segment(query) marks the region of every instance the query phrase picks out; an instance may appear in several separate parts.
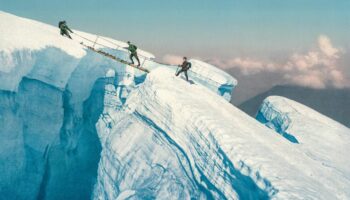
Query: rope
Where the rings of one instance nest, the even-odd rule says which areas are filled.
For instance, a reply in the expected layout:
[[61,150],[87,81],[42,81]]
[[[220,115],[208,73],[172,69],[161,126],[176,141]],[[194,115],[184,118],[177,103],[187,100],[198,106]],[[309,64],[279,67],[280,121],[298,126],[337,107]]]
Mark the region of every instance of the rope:
[[107,48],[111,49],[111,47],[109,46],[104,45],[97,42],[97,40],[95,41],[92,40],[78,34],[74,32],[73,34],[74,34],[79,37],[88,41],[94,44],[96,44],[104,47]]
[[99,37],[100,36],[97,36],[95,41],[93,45],[93,49],[94,48],[97,41]]
[[[101,44],[97,42],[99,40],[97,39],[101,39],[111,44],[112,44],[118,48],[116,49],[120,48],[124,49],[123,47],[111,41],[97,35],[96,41],[94,41],[83,36],[74,32],[73,34],[74,34],[79,37],[86,40],[98,45],[102,46],[106,48],[112,48],[112,47]],[[189,70],[190,72],[199,78],[205,79],[208,80],[213,83],[217,85],[222,85],[222,83],[220,83],[214,80],[207,77],[205,77],[202,75],[193,71],[194,70]],[[156,62],[144,56],[140,55],[140,57],[144,58],[144,60],[142,63],[141,68],[144,65],[146,60],[155,62],[155,63],[159,64],[168,65],[166,66],[177,68],[176,71],[176,73],[179,69],[177,65],[171,65],[159,62]],[[111,58],[113,59],[118,61],[118,58]],[[96,50],[93,51],[97,52]]]
[[180,67],[178,65],[177,67],[175,75],[176,74],[178,73]]
[[107,38],[101,37],[99,38],[101,39],[111,44],[112,44],[118,48],[116,49],[122,48],[123,49],[125,48],[111,41],[106,39]]
[[[116,49],[120,50],[118,49],[122,48],[120,49],[126,49],[124,47],[120,46],[120,45],[115,43],[111,41],[106,39],[107,38],[101,37],[99,38],[117,47]],[[139,54],[138,56],[144,58],[144,63],[145,61],[146,60],[152,61],[151,60],[151,59],[145,56]]]
[[[115,46],[117,50],[125,50],[123,51],[127,50],[123,47],[111,41],[106,39],[103,37],[96,35],[97,37],[95,41],[92,40],[82,36],[76,33],[72,33],[78,36],[95,44],[108,48],[113,48],[109,46],[107,46],[97,42],[99,38],[100,39],[101,39]],[[148,60],[150,61],[152,60],[147,57],[142,55],[140,55],[138,56],[144,58],[144,60]]]
[[[125,51],[123,47],[112,42],[104,38],[97,35],[97,37],[95,41],[92,40],[80,35],[76,33],[72,33],[74,34],[81,38],[91,42],[93,43],[93,49],[95,45],[96,44],[106,48],[113,49],[112,47],[108,46],[102,44],[97,42],[99,38],[100,39],[105,40],[105,41],[110,43],[111,44],[112,44],[117,47],[116,49],[120,51],[121,49],[119,48],[121,48]],[[141,68],[142,68],[146,60],[151,61],[153,61],[147,57],[143,56],[144,55],[139,55],[140,57],[144,59],[142,64],[140,63],[141,64]]]
[[77,34],[75,31],[73,34],[79,37],[89,41],[91,42],[95,42],[85,37],[80,35],[81,34]]

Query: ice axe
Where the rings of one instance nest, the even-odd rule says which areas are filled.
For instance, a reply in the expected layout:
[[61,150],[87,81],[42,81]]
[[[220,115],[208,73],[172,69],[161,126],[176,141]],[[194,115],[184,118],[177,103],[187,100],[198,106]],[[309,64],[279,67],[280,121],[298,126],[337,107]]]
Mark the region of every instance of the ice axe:
[[179,68],[182,66],[178,65],[177,64],[177,69],[175,74],[177,74],[179,70]]

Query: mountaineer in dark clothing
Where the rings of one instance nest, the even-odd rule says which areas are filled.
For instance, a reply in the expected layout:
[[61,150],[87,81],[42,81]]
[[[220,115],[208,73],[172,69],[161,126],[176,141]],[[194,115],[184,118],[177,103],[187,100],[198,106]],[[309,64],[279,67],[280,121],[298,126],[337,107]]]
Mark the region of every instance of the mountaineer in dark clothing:
[[125,48],[130,51],[130,56],[131,64],[134,64],[133,57],[135,57],[138,63],[137,67],[138,66],[140,66],[140,61],[137,54],[137,46],[136,46],[129,41],[126,43],[129,45],[128,48]]
[[58,25],[58,26],[60,29],[60,33],[63,37],[65,34],[68,38],[72,39],[72,38],[69,33],[69,32],[72,33],[74,32],[67,26],[66,21],[60,21]]
[[187,82],[188,80],[188,76],[187,72],[191,67],[191,63],[187,61],[187,58],[185,57],[184,56],[182,65],[180,65],[178,66],[182,68],[178,71],[177,70],[176,76],[177,76],[182,72],[184,72]]

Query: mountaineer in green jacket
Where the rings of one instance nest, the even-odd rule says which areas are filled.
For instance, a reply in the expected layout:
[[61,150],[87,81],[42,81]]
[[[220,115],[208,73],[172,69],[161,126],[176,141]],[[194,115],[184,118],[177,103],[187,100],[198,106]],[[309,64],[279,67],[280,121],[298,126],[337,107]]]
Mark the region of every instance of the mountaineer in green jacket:
[[130,56],[131,64],[134,64],[133,57],[135,57],[138,62],[138,65],[136,66],[140,66],[140,62],[139,58],[137,54],[137,46],[136,46],[129,41],[126,43],[129,45],[126,49],[130,51]]
[[65,34],[68,38],[72,39],[72,38],[69,33],[69,32],[72,33],[74,32],[67,26],[66,21],[60,21],[58,25],[58,26],[60,29],[60,33],[63,37]]

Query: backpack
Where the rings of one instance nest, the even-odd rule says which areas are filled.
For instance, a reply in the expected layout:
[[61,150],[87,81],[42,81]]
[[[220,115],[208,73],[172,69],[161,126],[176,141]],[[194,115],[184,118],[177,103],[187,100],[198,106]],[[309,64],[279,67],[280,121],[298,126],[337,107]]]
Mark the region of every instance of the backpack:
[[61,27],[64,23],[64,21],[61,21],[58,23],[58,27],[61,28]]
[[186,66],[186,70],[190,69],[192,65],[191,62],[187,62]]
[[131,47],[135,52],[137,50],[137,46],[133,45],[131,45]]

